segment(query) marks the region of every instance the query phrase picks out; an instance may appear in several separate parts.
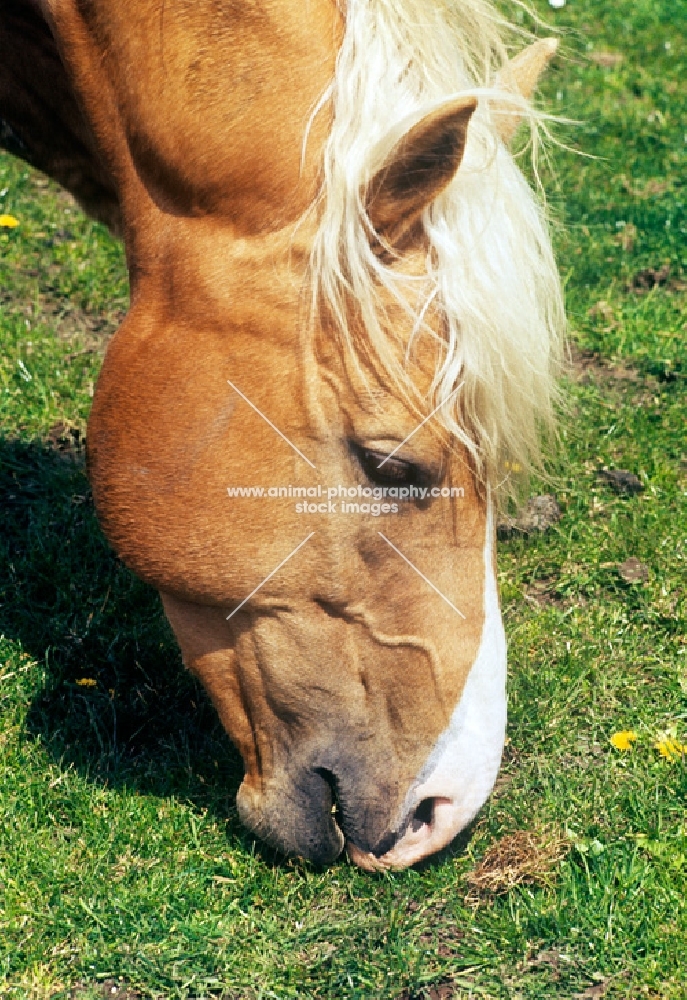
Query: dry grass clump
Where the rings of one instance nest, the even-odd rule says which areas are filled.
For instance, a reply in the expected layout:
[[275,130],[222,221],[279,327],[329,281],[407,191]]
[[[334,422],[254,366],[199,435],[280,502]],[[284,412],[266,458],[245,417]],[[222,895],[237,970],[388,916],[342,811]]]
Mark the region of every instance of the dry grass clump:
[[520,830],[503,837],[489,848],[482,860],[468,876],[471,898],[475,899],[484,895],[502,895],[521,884],[536,885],[549,884],[554,870],[566,855],[570,846],[569,842],[560,831],[552,829],[535,831]]

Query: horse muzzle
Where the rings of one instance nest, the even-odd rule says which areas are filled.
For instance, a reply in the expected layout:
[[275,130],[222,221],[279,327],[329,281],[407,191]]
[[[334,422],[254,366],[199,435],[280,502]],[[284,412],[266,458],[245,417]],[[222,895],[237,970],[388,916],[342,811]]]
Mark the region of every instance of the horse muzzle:
[[448,796],[423,794],[422,784],[407,795],[399,807],[399,789],[388,781],[360,791],[350,787],[350,783],[326,767],[313,767],[272,783],[260,792],[246,780],[236,796],[240,819],[257,835],[288,855],[302,857],[316,864],[329,864],[339,856],[345,844],[349,858],[360,867],[368,871],[405,868],[439,851],[447,845],[473,817],[475,810],[472,803],[461,803]]

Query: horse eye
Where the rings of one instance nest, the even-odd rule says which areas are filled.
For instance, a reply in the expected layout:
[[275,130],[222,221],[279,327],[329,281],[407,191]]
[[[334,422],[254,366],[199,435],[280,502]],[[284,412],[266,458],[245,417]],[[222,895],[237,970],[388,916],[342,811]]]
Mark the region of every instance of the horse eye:
[[376,485],[402,486],[419,485],[428,478],[419,466],[394,456],[389,458],[386,453],[354,446],[354,450],[365,474]]

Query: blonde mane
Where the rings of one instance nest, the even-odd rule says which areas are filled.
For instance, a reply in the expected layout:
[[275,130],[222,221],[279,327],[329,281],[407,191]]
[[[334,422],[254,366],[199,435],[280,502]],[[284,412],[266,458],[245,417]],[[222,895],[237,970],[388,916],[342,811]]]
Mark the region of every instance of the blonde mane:
[[[345,31],[327,101],[331,101],[333,120],[323,156],[323,178],[318,227],[309,263],[314,308],[327,311],[344,349],[353,359],[373,358],[385,376],[426,411],[444,402],[437,415],[446,429],[466,446],[479,478],[494,487],[506,477],[505,492],[512,492],[514,478],[508,472],[541,467],[541,431],[552,427],[564,319],[562,295],[542,206],[495,130],[492,111],[499,96],[513,103],[497,77],[507,60],[508,26],[485,0],[346,0],[342,0]],[[427,245],[426,274],[412,277],[373,250],[374,240],[364,201],[366,187],[395,142],[427,112],[461,95],[476,95],[480,103],[470,123],[465,157],[455,179],[422,216]],[[407,329],[400,332],[408,355],[415,337],[429,330],[424,318],[430,305],[444,315],[437,357],[435,376],[429,395],[422,402],[392,347],[381,297],[398,302],[409,319]],[[349,330],[351,302],[355,304],[365,335],[362,341]],[[528,119],[536,139],[537,115],[523,100],[516,111]]]

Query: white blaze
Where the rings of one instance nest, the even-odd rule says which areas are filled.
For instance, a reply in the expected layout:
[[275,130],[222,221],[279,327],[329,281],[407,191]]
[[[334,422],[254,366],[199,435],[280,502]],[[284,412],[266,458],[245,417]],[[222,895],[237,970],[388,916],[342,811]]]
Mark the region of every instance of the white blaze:
[[407,865],[438,850],[452,840],[474,817],[492,790],[500,765],[506,726],[506,641],[500,612],[493,554],[494,528],[492,506],[488,499],[484,551],[484,622],[479,649],[460,698],[447,727],[441,734],[406,799],[404,814],[428,798],[435,799],[431,826],[423,825],[416,829],[411,825],[395,847],[380,860],[386,866]]

